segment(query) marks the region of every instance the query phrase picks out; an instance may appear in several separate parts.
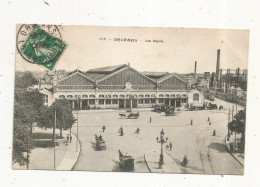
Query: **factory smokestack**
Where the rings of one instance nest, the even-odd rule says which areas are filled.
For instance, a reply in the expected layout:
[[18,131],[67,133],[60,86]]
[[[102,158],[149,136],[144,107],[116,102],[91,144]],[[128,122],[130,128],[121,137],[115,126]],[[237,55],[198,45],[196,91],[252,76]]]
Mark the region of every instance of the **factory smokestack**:
[[194,74],[194,79],[198,78],[196,77],[197,69],[197,61],[195,61]]
[[219,79],[220,75],[218,74],[220,74],[219,69],[220,71],[220,49],[218,49],[217,52],[217,57],[216,70],[216,80],[218,85],[219,83]]

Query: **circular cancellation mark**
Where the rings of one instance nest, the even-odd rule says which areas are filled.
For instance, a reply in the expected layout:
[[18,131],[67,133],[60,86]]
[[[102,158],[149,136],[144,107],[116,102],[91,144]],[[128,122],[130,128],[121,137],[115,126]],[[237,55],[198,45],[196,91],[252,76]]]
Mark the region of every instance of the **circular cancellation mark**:
[[17,44],[16,44],[18,52],[22,57],[25,60],[30,63],[36,64],[40,64],[48,66],[54,66],[61,55],[65,49],[67,44],[63,41],[59,30],[56,25],[45,25],[27,24],[23,24],[19,29],[17,35]]

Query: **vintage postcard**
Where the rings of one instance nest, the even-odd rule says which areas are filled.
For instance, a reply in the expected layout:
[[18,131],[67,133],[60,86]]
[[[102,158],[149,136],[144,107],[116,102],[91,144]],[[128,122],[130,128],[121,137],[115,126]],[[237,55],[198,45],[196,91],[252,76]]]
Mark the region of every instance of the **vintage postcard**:
[[137,172],[199,174],[219,174],[244,175],[245,139],[247,91],[249,30],[241,30],[166,28],[124,27],[37,25],[18,24],[17,28],[14,109],[12,169],[67,170],[126,172]]

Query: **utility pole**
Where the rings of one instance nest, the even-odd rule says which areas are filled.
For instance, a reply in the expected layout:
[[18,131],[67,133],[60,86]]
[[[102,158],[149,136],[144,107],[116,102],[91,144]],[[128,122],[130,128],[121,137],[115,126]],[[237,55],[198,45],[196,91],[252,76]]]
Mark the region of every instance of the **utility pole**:
[[230,118],[230,109],[229,107],[228,120],[228,138],[230,138],[230,132],[229,128]]
[[29,140],[27,138],[27,158],[26,167],[28,171],[29,168]]
[[54,112],[55,112],[55,117],[54,130],[53,129],[54,135],[54,170],[56,170],[56,147],[55,149],[56,143],[55,131],[56,127],[56,108]]
[[233,119],[234,107],[234,105],[232,105],[232,121]]
[[[78,110],[80,109],[77,109],[77,140],[78,138]],[[78,143],[76,141],[76,153],[78,150]]]
[[228,121],[229,123],[230,121],[230,108],[229,108]]
[[76,152],[78,152],[78,118],[79,120],[78,116],[78,112],[80,108],[80,95],[77,96],[78,101],[77,114],[77,135],[76,148]]

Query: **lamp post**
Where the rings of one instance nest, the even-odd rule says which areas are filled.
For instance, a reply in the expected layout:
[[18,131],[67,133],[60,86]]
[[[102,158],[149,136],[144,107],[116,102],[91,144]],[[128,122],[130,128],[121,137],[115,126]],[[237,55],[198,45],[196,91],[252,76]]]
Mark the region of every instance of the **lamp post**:
[[[78,112],[80,108],[80,97],[81,99],[80,95],[77,95],[76,98],[78,102],[77,113],[77,141],[78,139]],[[76,143],[76,152],[78,152],[78,140]]]
[[157,143],[160,143],[161,145],[161,151],[159,161],[159,166],[163,164],[164,164],[164,161],[163,156],[164,158],[163,153],[163,145],[165,142],[166,144],[168,140],[167,136],[164,140],[164,134],[165,134],[162,128],[162,131],[160,133],[160,138],[157,137],[156,139]]

